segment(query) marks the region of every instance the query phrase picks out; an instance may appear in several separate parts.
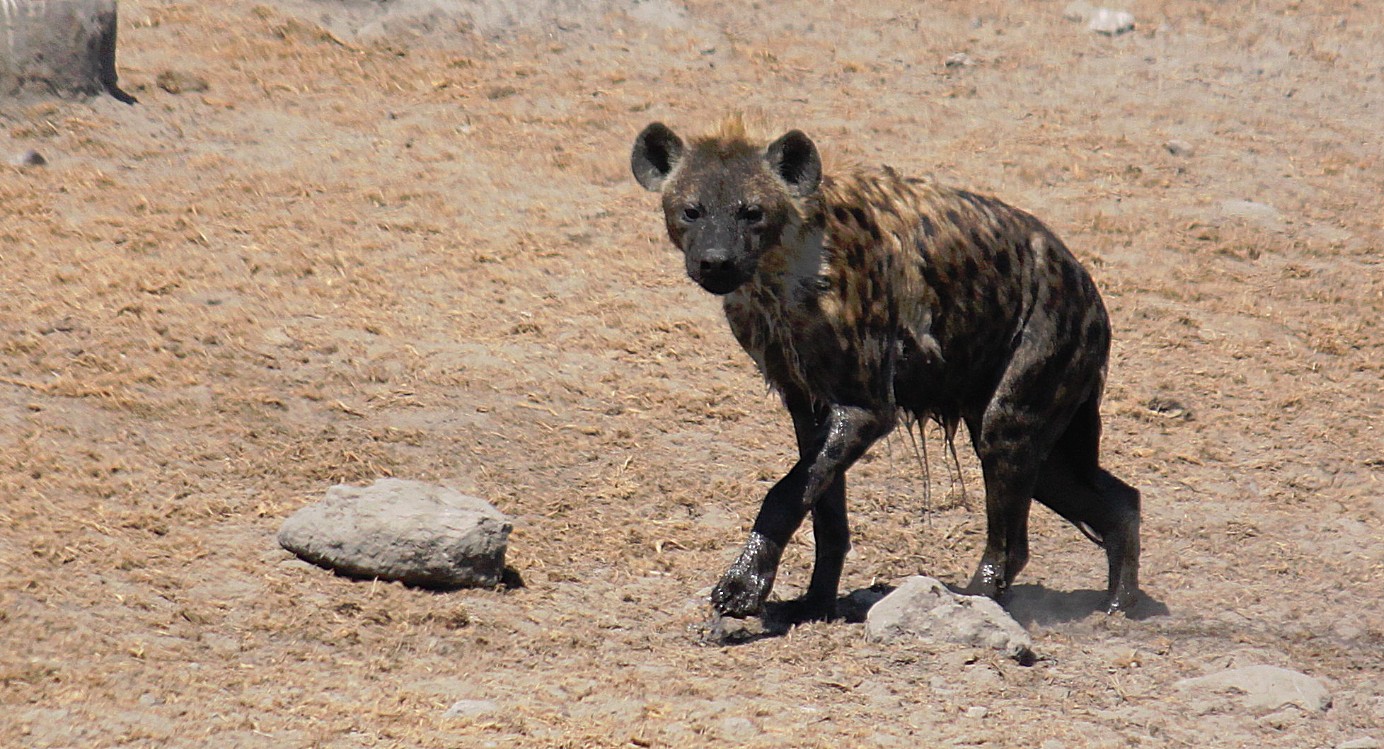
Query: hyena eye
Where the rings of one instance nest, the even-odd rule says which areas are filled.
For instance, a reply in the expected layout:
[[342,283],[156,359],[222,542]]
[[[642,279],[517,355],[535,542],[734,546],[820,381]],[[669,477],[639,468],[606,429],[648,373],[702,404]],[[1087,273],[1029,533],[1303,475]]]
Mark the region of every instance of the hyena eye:
[[751,205],[744,207],[741,211],[741,215],[742,219],[751,224],[756,224],[763,220],[764,213],[761,207],[757,205]]
[[689,206],[683,209],[681,218],[684,222],[691,223],[696,221],[702,217],[702,210],[697,206]]

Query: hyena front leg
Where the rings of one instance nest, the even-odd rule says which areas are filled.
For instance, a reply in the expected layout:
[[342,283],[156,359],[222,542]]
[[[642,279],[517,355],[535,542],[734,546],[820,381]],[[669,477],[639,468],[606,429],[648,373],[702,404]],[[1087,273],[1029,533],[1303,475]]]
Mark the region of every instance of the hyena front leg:
[[801,450],[799,462],[767,493],[751,533],[741,553],[712,592],[711,601],[718,614],[742,618],[760,612],[772,588],[784,546],[810,510],[814,512],[814,530],[818,535],[819,547],[817,563],[806,600],[819,607],[826,601],[833,605],[847,541],[844,503],[846,472],[871,444],[889,431],[893,424],[893,414],[858,407],[834,405],[828,407],[811,441],[811,449]]
[[982,469],[985,490],[986,542],[981,560],[967,589],[970,594],[998,598],[1005,593],[1028,560],[1028,519],[1039,466],[1024,429],[1014,424],[1014,416],[994,408],[993,404],[979,424],[972,420],[967,422]]

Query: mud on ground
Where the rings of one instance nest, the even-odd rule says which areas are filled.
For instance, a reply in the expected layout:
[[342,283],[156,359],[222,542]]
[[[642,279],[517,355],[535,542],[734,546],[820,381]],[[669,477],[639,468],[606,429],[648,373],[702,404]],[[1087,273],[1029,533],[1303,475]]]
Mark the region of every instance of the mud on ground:
[[[0,171],[0,745],[25,747],[744,746],[1327,746],[1384,733],[1384,558],[1381,217],[1384,165],[1384,24],[1368,2],[1133,2],[1137,31],[1110,39],[1063,18],[1064,2],[902,3],[552,2],[536,16],[413,14],[378,23],[370,5],[218,3],[122,2],[121,84],[141,102],[0,102],[0,150],[38,149],[50,165]],[[728,648],[698,646],[707,590],[734,554],[763,493],[793,459],[788,421],[662,237],[657,207],[626,171],[632,136],[653,118],[692,131],[739,107],[811,133],[831,159],[882,163],[998,195],[1045,218],[1094,272],[1117,328],[1106,406],[1106,463],[1145,491],[1144,614],[1129,619],[1096,613],[1105,574],[1098,549],[1042,509],[1034,512],[1034,554],[1011,609],[1032,632],[1041,660],[1027,669],[983,650],[872,645],[857,623],[814,624]],[[487,497],[517,519],[510,557],[524,588],[443,594],[342,579],[294,560],[273,542],[282,519],[336,482],[364,482],[384,474],[433,481]],[[960,583],[979,556],[983,524],[977,467],[963,450],[959,475],[929,432],[925,473],[902,436],[881,445],[851,474],[854,539],[845,592],[923,572]],[[1256,662],[1294,668],[1326,682],[1335,702],[1327,712],[1253,711],[1232,698],[1174,690],[1176,680]],[[804,536],[788,549],[778,594],[789,598],[806,583],[812,543]],[[459,700],[489,700],[477,713],[444,715]]]

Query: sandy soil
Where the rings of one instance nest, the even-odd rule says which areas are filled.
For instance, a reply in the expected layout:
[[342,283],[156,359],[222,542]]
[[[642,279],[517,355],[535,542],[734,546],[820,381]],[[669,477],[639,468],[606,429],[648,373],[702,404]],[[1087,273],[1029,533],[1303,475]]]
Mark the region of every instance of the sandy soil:
[[[910,3],[551,2],[530,18],[482,2],[470,25],[427,13],[361,31],[378,6],[132,1],[121,3],[121,83],[141,102],[0,102],[0,155],[39,149],[49,166],[0,172],[0,747],[922,746],[1322,746],[1384,734],[1384,404],[1380,201],[1384,185],[1384,21],[1368,1],[1133,2],[1137,31],[1108,39],[1062,17],[1065,0]],[[1031,668],[967,647],[873,645],[857,623],[814,624],[728,648],[699,645],[707,592],[735,552],[765,489],[791,462],[789,423],[727,331],[715,303],[683,277],[652,200],[628,176],[628,145],[652,118],[695,131],[737,107],[807,130],[834,159],[879,162],[996,194],[1045,218],[1094,271],[1117,327],[1106,410],[1106,463],[1145,492],[1145,605],[1131,619],[1096,613],[1105,574],[1099,550],[1045,511],[1034,511],[1034,556],[1012,605],[1041,657]],[[486,497],[517,519],[509,556],[524,588],[442,594],[335,577],[280,551],[273,538],[282,519],[336,482],[365,482],[382,475],[435,481]],[[921,573],[963,582],[978,557],[983,528],[977,467],[963,451],[959,482],[932,433],[926,480],[905,438],[882,443],[852,474],[854,541],[844,592]],[[1177,679],[1262,662],[1318,677],[1334,694],[1329,711],[1253,711],[1232,697],[1174,690]],[[790,597],[806,583],[811,540],[789,547],[778,594]],[[447,717],[457,700],[491,700],[493,709]]]

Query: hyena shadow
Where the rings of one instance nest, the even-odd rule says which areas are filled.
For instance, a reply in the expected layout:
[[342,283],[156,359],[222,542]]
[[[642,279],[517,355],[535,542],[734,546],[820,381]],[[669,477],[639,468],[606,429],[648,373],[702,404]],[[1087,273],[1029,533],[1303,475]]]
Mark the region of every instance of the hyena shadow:
[[[1098,613],[1104,613],[1108,599],[1106,591],[1093,589],[1069,590],[1053,590],[1038,584],[1024,584],[1011,587],[1000,600],[1007,613],[1026,629],[1079,621]],[[856,590],[837,598],[837,615],[839,620],[854,624],[864,624],[872,607],[895,590],[895,586],[880,583]],[[782,634],[797,623],[793,618],[792,601],[771,601],[766,604],[764,615],[765,634]],[[1168,606],[1144,592],[1136,605],[1123,613],[1131,620],[1142,620],[1171,614]],[[967,594],[961,585],[947,584],[948,589],[959,595]]]
[[[1091,589],[1066,591],[1049,589],[1039,584],[1024,584],[1011,587],[999,600],[1007,613],[1026,629],[1078,621],[1097,613],[1104,613],[1108,600],[1107,591]],[[883,583],[853,591],[838,598],[837,610],[840,618],[849,623],[864,623],[871,608],[896,588]],[[1143,593],[1138,603],[1124,613],[1130,620],[1141,620],[1170,614],[1167,605]],[[959,595],[969,595],[962,585],[945,584],[950,591]],[[775,614],[772,602],[766,609],[766,617]]]
[[[1072,590],[1053,590],[1037,584],[1022,584],[1011,587],[1001,602],[1007,612],[1025,629],[1031,629],[1035,626],[1046,626],[1082,620],[1096,613],[1105,611],[1108,595],[1106,591],[1090,589]],[[1165,603],[1150,596],[1147,591],[1143,591],[1136,604],[1123,613],[1131,620],[1142,620],[1170,614],[1170,609]]]

